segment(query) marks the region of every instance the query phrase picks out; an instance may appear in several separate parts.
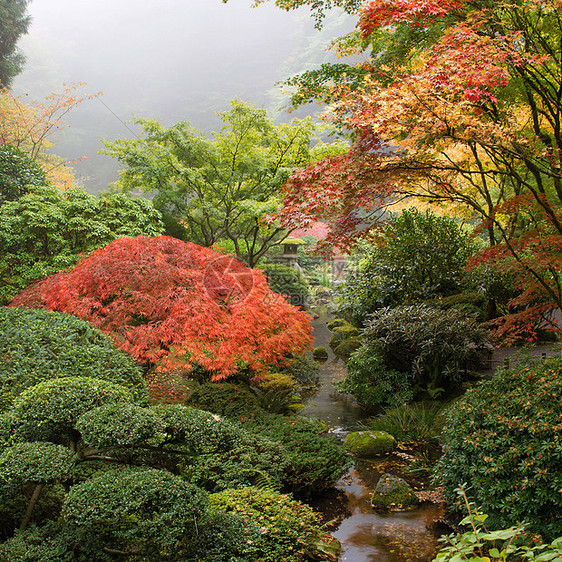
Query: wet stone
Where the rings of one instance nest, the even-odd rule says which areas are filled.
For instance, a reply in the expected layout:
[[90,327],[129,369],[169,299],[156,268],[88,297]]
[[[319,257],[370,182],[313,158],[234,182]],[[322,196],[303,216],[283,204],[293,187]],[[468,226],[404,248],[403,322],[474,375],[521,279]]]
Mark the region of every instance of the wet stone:
[[371,499],[372,506],[376,509],[389,509],[393,510],[400,509],[409,509],[417,506],[419,501],[415,493],[405,480],[397,476],[389,474],[383,474],[379,480]]
[[382,454],[386,454],[392,452],[396,445],[394,437],[383,431],[359,431],[349,433],[345,439],[344,443],[344,447],[352,454],[362,458],[371,458]]

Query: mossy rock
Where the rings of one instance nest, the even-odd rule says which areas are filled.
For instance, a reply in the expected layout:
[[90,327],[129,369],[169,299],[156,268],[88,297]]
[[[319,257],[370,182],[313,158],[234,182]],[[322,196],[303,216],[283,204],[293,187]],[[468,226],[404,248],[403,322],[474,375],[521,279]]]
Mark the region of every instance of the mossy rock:
[[350,357],[351,354],[362,346],[363,342],[361,336],[353,336],[344,340],[334,349],[334,353],[338,358],[346,360]]
[[372,506],[376,509],[406,509],[414,507],[418,505],[419,501],[417,497],[409,485],[402,478],[389,474],[383,474],[379,480],[371,499]]
[[341,343],[350,338],[360,336],[360,330],[351,324],[347,322],[343,325],[333,329],[333,334],[329,342],[329,345],[332,350],[335,350]]
[[312,353],[314,359],[319,361],[323,361],[327,359],[328,359],[328,352],[325,347],[315,347]]
[[345,319],[341,318],[336,318],[327,323],[327,328],[331,331],[335,331],[335,329],[345,325],[349,323]]
[[360,431],[349,433],[346,437],[344,443],[344,448],[351,453],[359,457],[366,458],[375,457],[379,455],[392,452],[396,444],[394,437],[388,433],[383,431]]

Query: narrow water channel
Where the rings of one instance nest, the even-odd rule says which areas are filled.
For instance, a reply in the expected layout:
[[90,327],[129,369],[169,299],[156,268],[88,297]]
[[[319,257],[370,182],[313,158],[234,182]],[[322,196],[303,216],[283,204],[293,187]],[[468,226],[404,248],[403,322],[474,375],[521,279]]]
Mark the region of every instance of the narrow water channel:
[[[386,472],[400,475],[400,470],[404,465],[397,456],[393,455],[373,461],[356,461],[350,472],[339,481],[334,492],[319,499],[315,506],[328,519],[334,522],[330,533],[341,542],[343,549],[341,562],[424,562],[432,560],[438,548],[437,538],[429,529],[434,521],[442,517],[443,509],[440,505],[422,503],[413,511],[379,513],[371,508],[370,497],[381,475]],[[323,346],[328,350],[329,358],[320,368],[320,389],[308,399],[301,415],[326,421],[333,433],[343,439],[348,432],[355,430],[359,422],[367,416],[352,398],[335,392],[333,384],[345,376],[345,366],[335,358],[328,345],[331,333],[326,326],[328,318],[326,311],[319,310],[320,317],[313,321],[315,346]]]

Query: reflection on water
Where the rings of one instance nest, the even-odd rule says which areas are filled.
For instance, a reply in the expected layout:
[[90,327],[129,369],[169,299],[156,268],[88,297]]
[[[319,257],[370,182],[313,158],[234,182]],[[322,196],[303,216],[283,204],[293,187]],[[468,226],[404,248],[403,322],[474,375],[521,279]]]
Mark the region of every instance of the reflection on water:
[[345,366],[342,361],[337,359],[334,355],[328,344],[332,334],[325,324],[330,319],[326,310],[317,310],[319,317],[312,322],[315,345],[325,347],[328,352],[328,360],[321,364],[320,377],[320,388],[308,400],[301,414],[307,417],[318,418],[326,421],[333,430],[348,429],[355,426],[357,422],[365,417],[363,410],[359,407],[351,396],[338,393],[334,390],[334,385],[345,377]]
[[[397,456],[388,456],[375,461],[357,461],[349,473],[338,482],[336,489],[327,493],[316,501],[314,507],[322,513],[327,521],[332,521],[331,534],[341,542],[343,547],[342,562],[424,562],[432,560],[437,549],[437,539],[428,529],[432,522],[443,515],[443,508],[438,505],[424,503],[417,509],[405,512],[375,512],[370,506],[370,497],[382,473],[389,472],[402,476],[404,465]],[[345,377],[345,366],[335,358],[328,345],[332,333],[326,328],[327,314],[323,311],[318,311],[321,317],[313,321],[315,345],[326,347],[329,354],[328,361],[321,365],[319,390],[310,397],[301,413],[308,417],[320,418],[327,422],[333,433],[343,438],[348,431],[353,430],[359,421],[365,417],[365,412],[348,396],[340,395],[334,391],[334,383]],[[407,478],[411,485],[422,484]]]

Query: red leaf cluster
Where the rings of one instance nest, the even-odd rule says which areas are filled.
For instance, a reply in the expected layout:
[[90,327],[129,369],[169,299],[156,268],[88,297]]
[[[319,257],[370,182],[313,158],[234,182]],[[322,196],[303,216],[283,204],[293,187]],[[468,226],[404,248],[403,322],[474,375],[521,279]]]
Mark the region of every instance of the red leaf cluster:
[[164,236],[153,238],[140,236],[133,238],[123,237],[96,251],[78,263],[72,270],[55,274],[26,289],[12,301],[12,306],[42,307],[75,315],[102,329],[122,349],[144,364],[158,366],[159,371],[188,370],[197,364],[210,372],[213,380],[222,380],[245,366],[257,372],[269,365],[281,364],[289,355],[299,353],[311,345],[311,329],[308,314],[290,305],[284,298],[270,290],[261,271],[250,269],[233,257],[220,254],[211,249]]
[[462,7],[466,0],[373,0],[362,7],[360,15],[359,28],[364,38],[368,38],[376,29],[403,23],[418,27],[426,27],[431,25],[437,18],[442,17],[454,10]]

